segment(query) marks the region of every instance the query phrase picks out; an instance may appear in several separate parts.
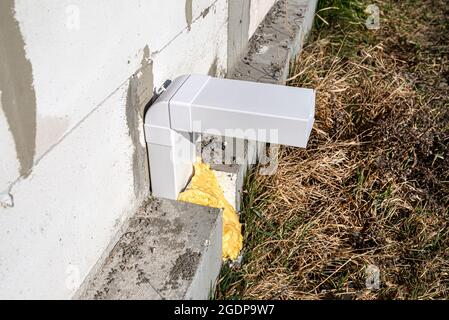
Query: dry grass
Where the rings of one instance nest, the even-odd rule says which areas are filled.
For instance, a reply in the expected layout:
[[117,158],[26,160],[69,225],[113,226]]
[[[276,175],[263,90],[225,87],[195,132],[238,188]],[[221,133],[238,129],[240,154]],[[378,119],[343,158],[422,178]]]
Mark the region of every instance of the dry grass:
[[[449,24],[449,10],[444,0],[429,1],[374,1],[382,10],[381,30],[369,31],[363,25],[339,18],[339,13],[324,11],[322,17],[328,24],[322,22],[314,32],[309,43],[292,69],[291,85],[316,88],[317,94],[315,126],[307,149],[282,148],[280,152],[278,172],[271,176],[251,175],[246,186],[242,216],[245,228],[245,256],[241,268],[223,270],[217,298],[277,299],[443,299],[449,296]],[[369,265],[379,266],[381,284],[378,290],[367,290],[365,269]]]

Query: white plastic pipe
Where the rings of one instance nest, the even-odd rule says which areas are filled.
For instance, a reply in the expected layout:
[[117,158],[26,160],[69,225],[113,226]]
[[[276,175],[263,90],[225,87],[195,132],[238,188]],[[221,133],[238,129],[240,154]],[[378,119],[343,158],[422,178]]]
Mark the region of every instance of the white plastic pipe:
[[167,89],[150,107],[145,116],[145,134],[148,147],[152,191],[154,196],[177,200],[179,192],[184,189],[191,175],[196,157],[193,133],[204,133],[306,148],[314,120],[315,90],[276,85],[216,78],[200,75],[185,75],[174,80]]

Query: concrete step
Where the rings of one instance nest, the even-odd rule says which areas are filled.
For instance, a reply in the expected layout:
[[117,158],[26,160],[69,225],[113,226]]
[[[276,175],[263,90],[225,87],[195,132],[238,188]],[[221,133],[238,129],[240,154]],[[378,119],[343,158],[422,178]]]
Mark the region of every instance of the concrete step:
[[221,267],[221,251],[222,219],[221,210],[192,204],[160,199],[149,199],[129,221],[118,241],[103,264],[95,275],[85,285],[78,299],[104,299],[108,300],[125,299],[208,299],[210,293],[214,292],[215,283]]

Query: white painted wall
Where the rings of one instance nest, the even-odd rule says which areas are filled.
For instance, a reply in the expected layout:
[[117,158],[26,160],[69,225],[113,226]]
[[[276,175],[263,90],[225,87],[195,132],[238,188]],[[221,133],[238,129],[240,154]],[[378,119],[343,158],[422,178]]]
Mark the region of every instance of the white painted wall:
[[[36,95],[36,152],[31,173],[28,177],[21,177],[13,138],[0,104],[0,195],[11,194],[14,199],[14,207],[0,207],[0,299],[30,298],[59,299],[70,299],[104,251],[122,223],[140,202],[134,194],[133,167],[133,146],[126,120],[126,100],[130,77],[139,70],[147,46],[153,65],[154,85],[158,87],[165,81],[186,73],[207,73],[214,64],[220,74],[226,72],[228,0],[192,0],[192,26],[188,29],[186,19],[186,2],[178,0],[120,0],[15,0],[15,13],[25,44],[26,56],[31,63]],[[274,0],[252,0],[251,36]],[[142,146],[144,142],[142,126],[139,133]],[[210,8],[208,14],[202,14],[206,8]]]
[[[9,192],[14,196],[14,207],[0,207],[0,298],[70,298],[96,262],[125,218],[139,204],[134,195],[132,164],[133,148],[126,121],[126,99],[130,76],[139,69],[147,45],[153,62],[154,85],[159,87],[165,80],[186,73],[207,73],[214,60],[218,70],[225,71],[227,43],[227,0],[194,0],[192,8],[193,21],[190,32],[187,28],[184,1],[167,1],[129,0],[125,2],[120,0],[15,0],[15,15],[26,45],[26,54],[32,65],[37,104],[37,123],[35,164],[30,175],[24,179],[19,179],[18,163],[13,139],[4,115],[0,108],[0,193]],[[201,12],[210,5],[210,12],[202,18]],[[144,144],[143,132],[139,133]]]
[[250,11],[249,35],[250,39],[266,15],[273,5],[277,0],[251,0]]

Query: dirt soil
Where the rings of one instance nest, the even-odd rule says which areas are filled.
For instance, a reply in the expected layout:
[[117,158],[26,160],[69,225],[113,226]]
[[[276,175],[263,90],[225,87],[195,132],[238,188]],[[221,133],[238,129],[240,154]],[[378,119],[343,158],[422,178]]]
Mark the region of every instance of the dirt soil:
[[[224,267],[216,295],[220,299],[447,299],[449,291],[449,7],[445,0],[385,1],[357,1],[327,0],[320,1],[314,30],[306,46],[292,67],[289,85],[317,89],[316,120],[307,149],[281,148],[278,169],[272,176],[259,175],[257,169],[248,177],[243,202],[242,218],[245,235],[243,264],[239,267]],[[364,10],[372,2],[380,8],[380,30],[369,30],[364,23],[366,16]]]

